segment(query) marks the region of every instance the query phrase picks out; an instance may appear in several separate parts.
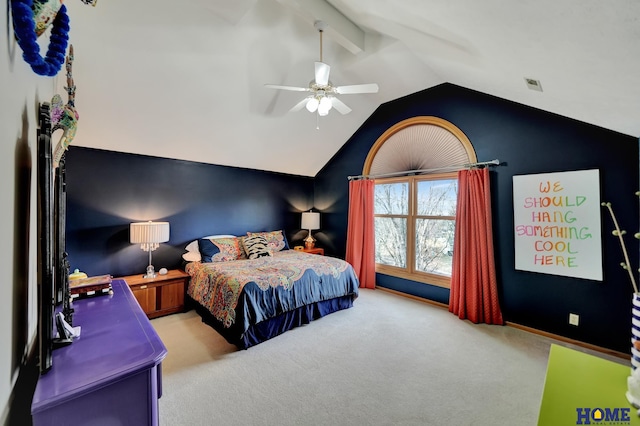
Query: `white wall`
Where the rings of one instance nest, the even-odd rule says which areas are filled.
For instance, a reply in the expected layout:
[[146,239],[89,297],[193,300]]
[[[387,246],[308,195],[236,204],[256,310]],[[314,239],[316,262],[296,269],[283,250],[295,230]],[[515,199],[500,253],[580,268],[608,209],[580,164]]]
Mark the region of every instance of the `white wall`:
[[[2,35],[0,39],[0,166],[0,251],[0,286],[2,293],[0,300],[0,381],[0,424],[6,424],[12,393],[22,362],[32,349],[36,349],[37,313],[37,220],[36,174],[37,154],[36,150],[37,112],[39,102],[49,102],[54,92],[55,79],[36,75],[22,59],[22,51],[15,41],[10,13],[5,6],[0,9],[0,20],[3,24]],[[48,43],[48,35],[44,34],[42,43]],[[46,52],[46,46],[42,46],[41,53]]]

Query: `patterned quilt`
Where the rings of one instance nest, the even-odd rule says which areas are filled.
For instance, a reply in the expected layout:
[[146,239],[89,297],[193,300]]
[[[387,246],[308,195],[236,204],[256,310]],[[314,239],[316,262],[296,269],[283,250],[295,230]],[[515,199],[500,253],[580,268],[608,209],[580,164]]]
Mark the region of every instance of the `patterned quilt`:
[[[202,263],[197,261],[187,264],[185,270],[191,277],[187,294],[204,307],[227,328],[233,326],[240,315],[247,328],[250,323],[254,324],[308,304],[347,295],[357,297],[359,282],[351,265],[340,259],[289,250],[282,250],[269,257],[222,262]],[[241,312],[237,311],[240,304]]]

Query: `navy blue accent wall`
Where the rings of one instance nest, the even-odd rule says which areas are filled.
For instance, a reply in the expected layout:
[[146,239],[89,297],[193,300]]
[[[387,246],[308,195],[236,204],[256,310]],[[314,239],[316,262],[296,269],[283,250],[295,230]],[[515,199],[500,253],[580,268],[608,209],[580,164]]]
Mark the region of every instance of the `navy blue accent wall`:
[[153,263],[157,271],[163,266],[169,269],[181,266],[184,248],[190,241],[206,235],[223,234],[243,235],[248,231],[255,232],[283,229],[291,245],[301,244],[307,232],[300,229],[301,212],[313,207],[313,178],[246,169],[121,153],[72,146],[67,153],[67,250],[72,270],[76,267],[90,275],[110,274],[116,276],[144,273],[148,262],[148,253],[129,243],[129,223],[136,221],[158,220],[170,222],[170,240],[153,252]]
[[[618,265],[623,256],[617,239],[611,235],[612,223],[606,210],[602,209],[603,282],[514,270],[514,239],[512,179],[514,175],[593,169],[600,169],[602,201],[611,201],[622,228],[627,230],[627,248],[635,270],[639,259],[638,241],[630,236],[640,230],[638,199],[634,194],[638,189],[639,165],[638,139],[633,137],[449,84],[439,86],[384,104],[365,122],[315,178],[315,205],[321,210],[323,219],[322,231],[327,237],[327,253],[342,257],[345,252],[348,203],[348,176],[361,174],[365,159],[371,147],[383,132],[398,122],[416,116],[435,116],[451,122],[465,133],[473,145],[479,161],[499,159],[504,165],[491,169],[492,202],[497,271],[500,300],[505,320],[581,341],[623,352],[630,352],[630,316],[632,289],[627,273]],[[377,274],[378,285],[448,304],[448,291],[438,287]],[[580,314],[580,326],[568,325],[569,312]]]
[[[385,104],[364,123],[314,179],[268,172],[97,150],[72,146],[67,154],[67,249],[72,269],[79,268],[90,275],[107,274],[118,276],[144,272],[149,257],[137,246],[129,244],[129,223],[133,221],[165,220],[171,223],[171,239],[153,252],[153,266],[171,268],[180,266],[184,246],[193,239],[208,234],[243,234],[248,231],[284,229],[291,245],[300,244],[307,232],[300,229],[300,212],[313,207],[321,211],[321,229],[314,235],[327,254],[342,257],[345,253],[348,204],[348,176],[360,174],[370,147],[385,130],[402,120],[421,115],[440,117],[453,123],[469,137],[480,161],[500,159],[504,165],[491,169],[494,232],[500,301],[505,320],[622,352],[629,352],[631,286],[625,271],[619,266],[622,256],[618,241],[610,233],[612,225],[606,210],[602,211],[604,282],[514,270],[512,179],[514,175],[588,169],[600,169],[602,200],[612,202],[621,226],[628,231],[627,246],[634,268],[638,268],[638,242],[630,236],[640,230],[638,200],[639,150],[636,138],[449,84],[444,84]],[[377,274],[378,285],[448,304],[449,291],[442,288]],[[580,314],[580,325],[575,327],[568,324],[569,312]]]

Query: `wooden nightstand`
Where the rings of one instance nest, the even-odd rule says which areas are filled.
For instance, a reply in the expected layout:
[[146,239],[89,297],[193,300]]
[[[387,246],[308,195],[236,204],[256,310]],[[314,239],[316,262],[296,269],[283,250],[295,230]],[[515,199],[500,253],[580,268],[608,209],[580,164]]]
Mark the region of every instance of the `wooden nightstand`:
[[303,252],[313,254],[324,255],[324,249],[322,248],[318,248],[306,249],[306,248],[302,250]]
[[125,280],[131,289],[135,297],[145,313],[150,319],[165,315],[184,311],[185,307],[185,301],[186,287],[190,276],[185,272],[181,270],[169,270],[167,274],[163,275],[158,274],[155,278],[145,279],[142,274],[120,277]]

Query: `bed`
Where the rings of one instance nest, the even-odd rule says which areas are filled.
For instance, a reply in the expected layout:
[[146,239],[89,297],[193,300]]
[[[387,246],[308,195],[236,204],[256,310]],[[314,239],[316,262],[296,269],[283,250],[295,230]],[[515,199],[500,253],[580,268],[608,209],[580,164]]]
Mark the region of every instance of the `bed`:
[[[275,242],[262,239],[258,249],[253,249],[247,237],[215,236],[198,240],[204,254],[200,260],[188,261],[185,265],[185,270],[190,276],[187,292],[189,301],[201,316],[203,321],[214,328],[230,343],[244,350],[265,341],[291,329],[305,324],[337,311],[351,308],[358,295],[359,282],[352,266],[343,260],[289,249],[281,240]],[[210,251],[205,246],[214,243],[214,248]],[[248,237],[258,237],[249,233]],[[256,252],[269,254],[256,255]]]

